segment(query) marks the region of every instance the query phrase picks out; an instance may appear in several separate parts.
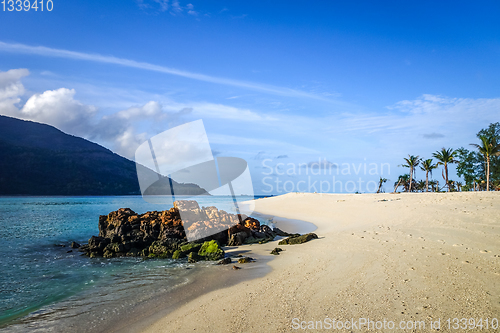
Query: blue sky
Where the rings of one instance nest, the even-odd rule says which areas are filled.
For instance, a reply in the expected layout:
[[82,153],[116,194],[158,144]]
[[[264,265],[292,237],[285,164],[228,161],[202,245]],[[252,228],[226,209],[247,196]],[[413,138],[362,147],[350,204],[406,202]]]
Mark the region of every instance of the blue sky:
[[[333,181],[331,174],[324,174],[331,164],[339,164],[333,174],[338,182],[377,180],[380,174],[355,173],[351,166],[390,164],[390,173],[383,175],[393,183],[404,170],[398,166],[409,153],[428,157],[443,146],[457,148],[475,141],[475,133],[492,122],[500,121],[500,4],[496,2],[425,1],[413,2],[335,2],[151,1],[55,1],[52,12],[0,12],[0,114],[49,123],[68,133],[85,137],[130,158],[143,140],[174,126],[197,119],[203,119],[212,148],[218,155],[242,157],[248,161],[256,193],[269,193],[272,184],[272,194],[285,192],[274,180],[289,181],[288,190],[296,190],[299,181]],[[351,164],[350,174],[341,174],[343,163]],[[316,189],[305,185],[297,190],[312,192]],[[355,190],[365,192],[371,189],[359,185]],[[313,174],[314,169],[325,171],[321,175]],[[441,180],[440,172],[435,172],[434,178]],[[423,177],[423,172],[417,170],[417,178]]]

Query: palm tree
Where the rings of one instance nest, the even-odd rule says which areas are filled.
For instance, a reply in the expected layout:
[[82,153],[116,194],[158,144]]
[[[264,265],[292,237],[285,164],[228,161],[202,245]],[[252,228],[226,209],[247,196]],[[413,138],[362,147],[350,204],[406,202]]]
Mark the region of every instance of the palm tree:
[[383,184],[388,181],[388,179],[380,177],[379,184],[378,188],[377,193],[381,193],[383,191],[382,188]]
[[449,185],[451,193],[452,192],[456,191],[456,186],[455,188],[456,182],[453,180],[449,180]]
[[422,161],[421,170],[426,171],[426,182],[425,189],[426,187],[426,192],[428,192],[429,182],[429,177],[428,179],[429,173],[430,173],[432,177],[432,170],[437,168],[439,166],[436,164],[432,164],[433,160],[431,159],[427,159]]
[[436,164],[444,166],[445,176],[444,178],[446,183],[448,193],[450,190],[450,188],[448,180],[448,164],[454,163],[458,162],[455,160],[456,152],[451,148],[447,149],[442,147],[441,151],[438,151],[432,154],[439,162]]
[[436,188],[437,186],[438,188],[438,182],[435,180],[431,180],[430,182],[429,180],[429,184],[431,187],[431,192],[434,192]]
[[394,190],[394,192],[395,194],[399,186],[403,186],[406,192],[409,188],[409,174],[403,174],[405,175],[401,175],[398,177],[398,181],[394,183],[395,187]]
[[420,162],[420,159],[418,155],[417,156],[409,155],[408,158],[404,158],[404,159],[406,162],[406,164],[402,164],[401,166],[405,167],[410,168],[409,179],[409,190],[407,191],[411,192],[413,177],[416,165],[417,167]]
[[479,137],[481,141],[481,145],[475,144],[470,144],[478,149],[480,154],[484,156],[486,163],[487,168],[486,169],[486,191],[489,191],[490,164],[490,156],[500,156],[500,144],[496,142],[496,138],[494,136],[488,137],[484,135],[480,135]]
[[421,192],[423,192],[426,187],[426,182],[422,180],[419,180],[416,185],[417,190]]

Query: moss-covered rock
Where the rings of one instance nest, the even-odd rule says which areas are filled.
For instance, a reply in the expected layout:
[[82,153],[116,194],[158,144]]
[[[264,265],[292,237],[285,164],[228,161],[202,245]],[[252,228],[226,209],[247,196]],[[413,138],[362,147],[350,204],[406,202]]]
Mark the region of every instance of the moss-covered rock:
[[126,257],[127,256],[135,257],[140,255],[141,251],[140,251],[136,248],[130,248],[130,250],[126,253]]
[[280,248],[276,248],[272,250],[271,253],[271,254],[275,255],[279,255],[279,252],[284,251]]
[[203,258],[198,255],[197,252],[190,252],[188,256],[188,262],[190,263],[194,263],[198,261],[203,260]]
[[155,254],[158,255],[163,253],[167,251],[168,250],[167,246],[164,245],[162,241],[154,241],[149,247],[149,253]]
[[178,259],[186,257],[186,254],[180,250],[176,250],[172,255],[172,259]]
[[96,258],[100,257],[99,253],[97,252],[90,252],[89,257],[92,258]]
[[226,265],[231,263],[232,261],[232,259],[228,257],[227,257],[223,259],[218,262],[217,265]]
[[239,258],[238,261],[238,263],[242,264],[247,263],[251,263],[249,262],[253,261],[253,259],[249,257],[242,257],[244,258]]
[[123,244],[121,243],[111,243],[106,246],[105,250],[108,250],[117,253],[126,251],[125,250],[125,248]]
[[309,241],[313,239],[317,239],[319,237],[314,233],[310,233],[302,235],[290,237],[282,240],[277,244],[280,245],[288,245],[301,244]]
[[161,259],[172,258],[173,256],[174,251],[170,250],[167,251],[158,255],[156,256]]
[[210,240],[212,241],[208,241],[204,242],[200,249],[198,253],[198,255],[203,257],[207,260],[218,260],[224,258],[225,254],[225,253],[221,248],[218,242],[214,240]]
[[201,243],[189,243],[182,245],[180,248],[181,251],[187,254],[191,253],[192,252],[198,252],[202,245]]

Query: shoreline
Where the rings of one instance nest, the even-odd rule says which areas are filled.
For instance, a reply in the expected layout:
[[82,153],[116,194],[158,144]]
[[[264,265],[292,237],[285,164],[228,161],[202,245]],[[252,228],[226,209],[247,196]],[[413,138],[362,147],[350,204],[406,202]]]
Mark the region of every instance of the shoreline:
[[[227,254],[233,256],[239,254],[252,256],[258,261],[240,265],[244,269],[236,271],[232,269],[233,264],[229,265],[214,266],[215,262],[201,262],[197,264],[183,264],[184,268],[175,268],[181,275],[173,280],[160,278],[158,282],[159,292],[149,293],[150,286],[144,288],[139,285],[137,290],[128,282],[128,286],[105,287],[94,291],[87,288],[83,291],[56,302],[48,304],[24,316],[13,319],[4,325],[0,330],[18,332],[27,329],[38,331],[49,329],[53,331],[64,331],[67,326],[80,331],[99,332],[138,331],[145,325],[150,324],[182,305],[204,293],[234,285],[243,281],[263,276],[269,272],[271,268],[266,264],[275,256],[269,255],[272,249],[258,250],[264,245],[258,244],[233,247],[223,247]],[[81,309],[93,303],[99,304],[83,312]],[[134,288],[133,292],[126,296],[127,288]],[[121,281],[117,280],[109,285],[113,286]],[[139,293],[137,298],[133,297],[134,292]],[[108,294],[116,299],[107,298]],[[116,309],[109,303],[114,302]],[[145,283],[151,280],[149,275]],[[133,260],[128,257],[123,260]]]
[[225,288],[230,287],[254,278],[268,273],[270,269],[266,262],[272,259],[264,258],[246,249],[229,249],[227,253],[248,255],[251,254],[259,260],[250,269],[240,270],[233,272],[232,265],[213,265],[197,268],[197,272],[193,272],[190,276],[190,282],[176,287],[172,290],[156,296],[140,304],[135,305],[133,309],[122,316],[118,317],[99,328],[98,332],[139,332],[181,307],[196,300],[199,296]]
[[[153,300],[148,300],[143,306],[139,305],[126,315],[133,316],[133,320],[127,320],[114,327],[112,322],[100,331],[105,332],[115,332],[132,333],[146,330],[162,319],[183,306],[196,303],[196,299],[204,295],[235,286],[255,279],[264,277],[273,270],[269,264],[277,257],[269,253],[277,246],[280,240],[286,238],[277,236],[274,241],[263,244],[250,244],[223,248],[228,256],[234,257],[240,255],[253,257],[257,261],[246,264],[240,264],[236,262],[226,265],[211,265],[211,267],[202,267],[196,276],[187,284],[179,287],[174,291],[158,296]],[[305,233],[312,232],[318,228],[309,222],[285,218],[255,212],[251,216],[265,219],[273,217],[277,227],[289,233]],[[166,307],[162,306],[166,296],[170,300],[175,299],[174,303]],[[232,269],[233,263],[242,269],[236,271]],[[198,283],[202,284],[195,289],[189,288]],[[156,307],[155,311],[150,309],[151,305]],[[137,315],[143,317],[138,319]]]
[[[263,214],[308,221],[316,225],[319,239],[298,246],[290,245],[281,246],[285,251],[268,263],[272,270],[269,274],[219,290],[209,292],[180,307],[146,328],[142,332],[187,331],[241,331],[286,332],[292,329],[292,320],[321,320],[327,317],[335,319],[364,318],[400,321],[420,320],[428,324],[432,320],[451,318],[500,318],[500,266],[500,245],[497,240],[500,235],[500,194],[493,192],[474,193],[312,194],[294,193],[255,201],[255,211]],[[265,244],[274,248],[274,242]],[[442,327],[441,331],[453,331]]]

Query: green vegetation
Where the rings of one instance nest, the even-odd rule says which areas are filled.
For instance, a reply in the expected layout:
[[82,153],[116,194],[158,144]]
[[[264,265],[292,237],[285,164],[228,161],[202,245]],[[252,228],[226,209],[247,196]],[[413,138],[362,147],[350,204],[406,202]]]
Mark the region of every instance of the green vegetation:
[[497,142],[495,137],[488,137],[484,135],[480,135],[479,137],[483,143],[481,145],[477,144],[470,144],[477,148],[479,152],[484,158],[486,162],[486,191],[489,191],[490,185],[490,171],[491,157],[500,155],[500,144]]
[[[401,165],[410,169],[410,174],[400,175],[394,185],[394,193],[399,187],[403,187],[403,191],[408,192],[429,191],[429,186],[431,192],[437,192],[442,191],[445,187],[448,192],[453,191],[479,191],[500,190],[500,122],[490,124],[487,128],[480,130],[477,134],[480,143],[470,143],[476,150],[469,150],[463,147],[459,148],[455,150],[451,148],[443,148],[432,155],[438,162],[433,164],[433,159],[419,159],[419,156],[408,155],[410,157],[404,158],[405,164]],[[432,171],[440,166],[443,166],[442,175],[444,182],[444,186],[439,189],[439,182],[428,178],[430,174],[432,178]],[[448,165],[457,163],[457,175],[462,178],[465,182],[450,180],[448,177]],[[415,167],[420,164],[420,169],[426,172],[425,183],[423,180],[415,181],[414,176]]]
[[204,257],[208,260],[218,260],[224,258],[225,254],[225,253],[220,247],[219,243],[215,240],[210,240],[212,241],[208,241],[204,242],[200,249],[198,253],[199,256]]
[[447,149],[443,147],[440,151],[433,153],[433,156],[440,162],[436,163],[439,165],[443,165],[444,166],[445,180],[445,184],[447,188],[447,191],[450,192],[450,184],[448,176],[448,165],[453,163],[457,163],[457,160],[455,159],[457,152],[455,151],[451,148]]
[[425,188],[427,193],[429,190],[429,175],[430,173],[432,177],[432,170],[437,168],[438,166],[438,164],[433,164],[433,160],[431,159],[427,159],[422,161],[421,170],[426,171],[426,175]]
[[385,192],[382,187],[384,183],[385,183],[389,180],[388,179],[381,177],[380,176],[378,188],[377,191],[377,193],[381,193]]
[[406,164],[401,165],[404,167],[410,168],[409,179],[409,190],[411,193],[413,178],[415,169],[418,165],[420,162],[420,157],[418,156],[409,155],[409,157],[404,159],[406,163]]

